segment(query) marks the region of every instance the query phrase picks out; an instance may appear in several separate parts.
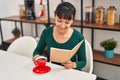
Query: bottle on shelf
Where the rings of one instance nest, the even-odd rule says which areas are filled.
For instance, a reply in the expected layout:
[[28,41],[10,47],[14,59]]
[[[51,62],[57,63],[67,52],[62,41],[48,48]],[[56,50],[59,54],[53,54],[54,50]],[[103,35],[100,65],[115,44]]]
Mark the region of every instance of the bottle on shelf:
[[40,20],[47,20],[47,0],[40,0],[40,4],[41,8],[40,13],[39,11]]
[[107,24],[110,25],[115,25],[116,21],[116,12],[117,8],[116,10],[115,6],[108,6],[110,7],[106,10],[108,10],[107,15]]
[[104,12],[105,8],[102,6],[98,6],[96,9],[96,24],[103,24],[104,22]]
[[92,13],[93,15],[92,8],[93,10],[92,6],[86,6],[85,9],[86,9],[85,16],[85,22],[88,23],[92,23]]
[[20,9],[19,10],[19,16],[20,18],[24,18],[25,16],[25,6],[23,5],[19,5]]

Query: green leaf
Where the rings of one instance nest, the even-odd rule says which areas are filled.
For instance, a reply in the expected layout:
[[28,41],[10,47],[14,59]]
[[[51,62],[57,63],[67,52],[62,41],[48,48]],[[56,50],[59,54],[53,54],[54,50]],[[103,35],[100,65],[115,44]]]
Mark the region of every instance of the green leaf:
[[103,40],[100,44],[100,46],[104,48],[106,50],[114,50],[115,47],[116,49],[118,42],[117,44],[117,40],[116,42],[112,37],[111,39]]

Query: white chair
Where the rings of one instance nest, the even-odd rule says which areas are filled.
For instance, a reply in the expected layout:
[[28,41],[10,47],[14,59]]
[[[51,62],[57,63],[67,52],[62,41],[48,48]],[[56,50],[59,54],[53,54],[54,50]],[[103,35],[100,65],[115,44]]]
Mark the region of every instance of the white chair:
[[86,40],[85,39],[86,52],[86,61],[87,63],[85,67],[81,69],[83,70],[81,71],[89,72],[87,73],[92,73],[93,71],[93,54],[92,49],[90,43]]
[[28,36],[25,36],[21,37],[17,39],[12,43],[11,44],[8,48],[7,51],[10,52],[19,54],[24,56],[31,57],[32,57],[33,52],[37,45],[37,44],[36,40],[32,37]]

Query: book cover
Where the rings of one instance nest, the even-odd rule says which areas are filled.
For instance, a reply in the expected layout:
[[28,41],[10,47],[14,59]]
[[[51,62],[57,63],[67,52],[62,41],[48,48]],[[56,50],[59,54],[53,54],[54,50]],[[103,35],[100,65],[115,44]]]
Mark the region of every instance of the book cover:
[[71,59],[72,57],[78,50],[84,40],[83,40],[79,42],[72,50],[62,49],[51,47],[50,52],[50,61],[55,62],[61,63],[66,62],[66,61]]

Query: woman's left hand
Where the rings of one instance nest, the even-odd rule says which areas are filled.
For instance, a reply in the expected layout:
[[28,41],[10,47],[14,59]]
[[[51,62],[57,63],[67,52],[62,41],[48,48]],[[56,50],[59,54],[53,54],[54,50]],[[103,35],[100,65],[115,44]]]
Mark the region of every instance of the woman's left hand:
[[67,61],[61,64],[64,65],[65,68],[69,69],[76,68],[76,63],[71,61]]

